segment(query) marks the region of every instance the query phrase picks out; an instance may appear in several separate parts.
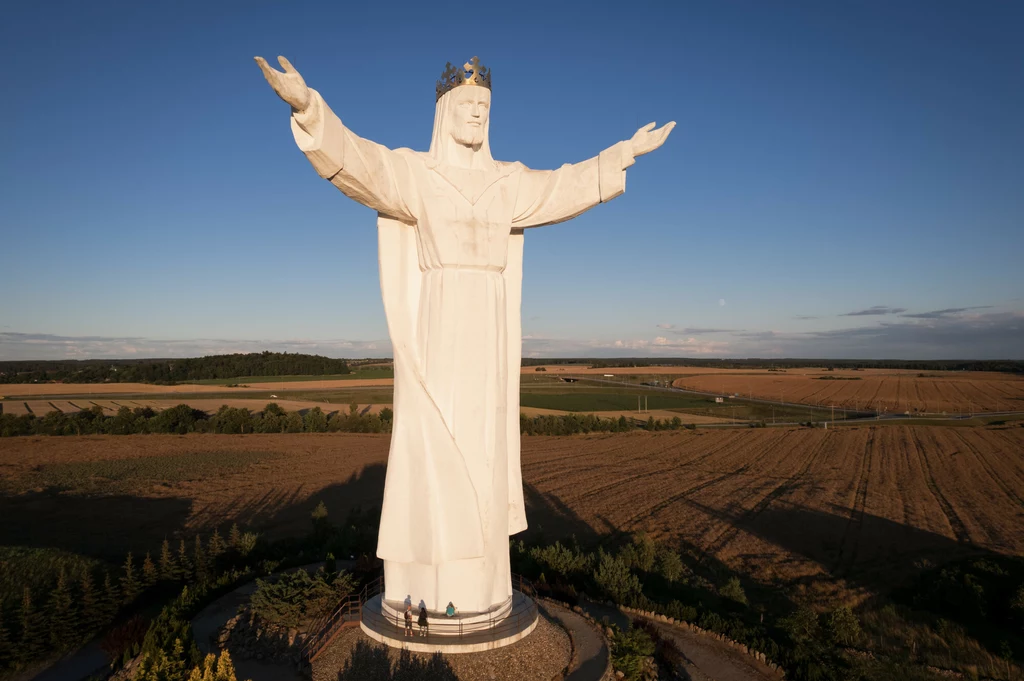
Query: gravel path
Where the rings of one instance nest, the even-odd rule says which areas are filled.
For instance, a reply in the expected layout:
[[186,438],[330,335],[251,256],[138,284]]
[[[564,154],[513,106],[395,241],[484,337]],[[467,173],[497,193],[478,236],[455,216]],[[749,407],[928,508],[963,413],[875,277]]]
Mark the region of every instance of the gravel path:
[[[542,615],[535,630],[524,639],[508,646],[486,652],[450,655],[413,653],[385,646],[370,639],[357,627],[345,630],[317,660],[313,670],[313,681],[385,681],[414,678],[420,681],[546,681],[568,664],[570,656],[570,642],[564,631],[545,616],[542,609]],[[597,681],[598,677],[590,677],[586,681]]]
[[604,638],[587,619],[564,608],[545,603],[540,606],[542,613],[559,621],[573,633],[577,651],[577,667],[566,677],[566,681],[599,681],[603,676],[608,665],[609,651]]
[[777,681],[782,677],[748,656],[711,638],[683,630],[674,626],[653,622],[664,637],[672,639],[690,662],[693,669],[687,669],[694,681]]
[[[652,621],[665,637],[673,639],[687,660],[684,670],[693,681],[777,681],[782,677],[750,657],[712,638],[669,625]],[[581,605],[586,612],[600,622],[604,618],[622,629],[630,626],[630,617],[617,608],[590,601],[582,600]]]

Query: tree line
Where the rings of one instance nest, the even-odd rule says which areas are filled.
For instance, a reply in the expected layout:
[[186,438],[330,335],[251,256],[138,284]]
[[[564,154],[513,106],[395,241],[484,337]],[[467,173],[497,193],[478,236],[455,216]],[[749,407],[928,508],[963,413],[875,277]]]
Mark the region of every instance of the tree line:
[[258,376],[313,376],[347,374],[352,372],[347,360],[297,353],[264,352],[215,355],[193,358],[118,360],[0,361],[0,384],[43,382],[84,383],[139,383],[170,384],[200,380]]
[[1011,373],[1024,373],[1024,361],[1010,360],[895,360],[844,359],[758,358],[728,359],[640,357],[635,358],[522,358],[523,366],[570,364],[583,364],[598,368],[636,368],[666,366],[675,367],[681,366],[726,369],[766,369],[813,368],[818,367],[826,369],[899,369],[921,371],[985,371]]
[[[223,405],[212,415],[183,403],[159,412],[149,407],[130,408],[123,405],[115,415],[106,415],[102,407],[95,406],[88,410],[66,413],[54,410],[41,417],[31,414],[16,415],[0,413],[0,437],[43,435],[51,436],[214,433],[221,434],[339,432],[370,433],[391,433],[395,413],[387,406],[378,413],[361,413],[356,404],[350,404],[347,412],[340,411],[328,415],[319,406],[302,412],[288,412],[275,403],[269,403],[259,412]],[[645,421],[621,416],[617,419],[604,418],[591,414],[571,414],[561,415],[519,416],[522,435],[570,435],[597,432],[627,432],[639,429],[651,431],[695,429],[694,423],[684,423],[680,416],[669,419],[649,418]]]
[[303,413],[286,411],[275,403],[268,403],[262,411],[251,413],[247,408],[235,408],[224,405],[212,415],[183,403],[159,412],[147,407],[130,408],[123,405],[115,415],[106,415],[100,406],[68,414],[53,410],[44,416],[0,414],[0,437],[28,435],[123,435],[157,433],[177,434],[196,433],[240,434],[265,433],[337,432],[391,433],[393,411],[386,407],[378,414],[360,413],[356,404],[350,405],[348,412],[338,412],[328,415],[318,406]]
[[[185,602],[194,602],[198,595],[235,582],[250,572],[244,565],[258,545],[259,535],[242,531],[235,523],[226,538],[215,529],[207,540],[198,534],[190,541],[181,538],[175,548],[166,538],[155,555],[148,552],[140,559],[129,551],[116,576],[106,569],[100,573],[88,567],[72,580],[61,566],[55,580],[47,589],[34,591],[30,586],[23,586],[20,600],[14,607],[0,602],[0,672],[20,669],[36,661],[75,650],[102,632],[107,632],[100,643],[101,650],[118,663],[124,663],[141,653],[149,653],[154,659],[137,679],[156,680],[161,651],[176,653],[183,679],[190,679],[190,669],[199,667],[201,680],[207,662],[200,654],[190,636],[188,620],[165,618],[162,626],[149,626],[131,613],[162,592],[182,590]],[[164,667],[169,659],[163,654]]]
[[695,424],[685,423],[679,416],[668,419],[657,419],[650,417],[645,421],[621,416],[617,419],[600,417],[593,414],[581,414],[572,413],[563,415],[540,415],[532,417],[520,414],[520,426],[522,435],[565,435],[584,434],[594,432],[628,432],[638,429],[651,431],[695,429]]

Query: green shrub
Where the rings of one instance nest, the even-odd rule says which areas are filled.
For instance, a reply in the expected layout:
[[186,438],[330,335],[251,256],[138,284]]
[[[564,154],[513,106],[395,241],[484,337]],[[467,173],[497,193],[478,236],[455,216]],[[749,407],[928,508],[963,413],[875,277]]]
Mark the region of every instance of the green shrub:
[[832,611],[827,620],[826,624],[829,635],[833,642],[846,646],[856,643],[861,638],[861,629],[859,620],[848,606],[841,606]]
[[645,678],[645,672],[649,666],[646,662],[648,658],[654,654],[655,644],[650,635],[644,630],[637,628],[632,628],[625,632],[615,629],[611,642],[611,655],[614,668],[624,674],[627,681],[638,681]]
[[729,579],[726,583],[719,591],[722,596],[741,604],[745,605],[749,604],[747,598],[738,578],[734,576]]
[[639,578],[632,574],[628,565],[620,559],[599,549],[598,558],[598,565],[593,575],[595,583],[607,597],[619,604],[629,604],[641,594],[642,586]]
[[674,583],[682,577],[685,571],[685,567],[678,553],[674,551],[661,547],[658,552],[656,564],[656,572],[670,583]]

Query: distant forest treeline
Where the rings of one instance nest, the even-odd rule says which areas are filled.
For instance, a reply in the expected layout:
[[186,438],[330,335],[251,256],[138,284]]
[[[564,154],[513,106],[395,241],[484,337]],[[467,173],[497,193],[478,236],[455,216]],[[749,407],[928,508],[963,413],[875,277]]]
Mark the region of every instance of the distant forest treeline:
[[220,355],[191,358],[118,360],[0,361],[0,384],[37,382],[96,383],[108,382],[169,384],[208,379],[220,379],[253,376],[330,375],[351,373],[348,361],[315,355],[264,352],[260,353]]
[[660,358],[523,358],[522,366],[570,364],[587,364],[596,368],[678,366],[706,367],[724,369],[766,369],[775,368],[780,369],[816,367],[838,369],[901,369],[919,371],[987,371],[1013,373],[1024,373],[1024,361],[1006,360],[886,360],[808,359],[793,358],[773,359],[756,358],[736,359],[676,358]]
[[[224,405],[213,415],[183,404],[158,412],[149,407],[130,408],[123,405],[115,415],[106,415],[100,406],[68,414],[53,410],[44,416],[4,414],[0,402],[0,437],[36,435],[64,436],[79,435],[124,435],[154,433],[184,434],[193,432],[227,434],[329,432],[390,433],[393,425],[393,409],[386,407],[378,413],[360,413],[357,404],[351,404],[347,413],[342,411],[327,414],[319,407],[300,412],[288,412],[275,403],[268,403],[262,411],[256,412]],[[520,423],[522,435],[569,435],[594,432],[626,432],[642,428],[651,431],[695,429],[695,424],[684,424],[680,417],[662,420],[651,417],[645,422],[621,416],[617,419],[606,419],[590,414],[567,414],[530,417],[521,414]],[[764,426],[751,422],[752,427]]]

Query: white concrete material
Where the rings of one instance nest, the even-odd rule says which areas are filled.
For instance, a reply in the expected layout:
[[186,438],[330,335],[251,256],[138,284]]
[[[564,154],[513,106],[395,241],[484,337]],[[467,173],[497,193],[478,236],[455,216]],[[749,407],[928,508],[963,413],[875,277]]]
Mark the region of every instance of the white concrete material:
[[518,592],[514,592],[513,606],[503,619],[496,621],[478,621],[474,624],[460,623],[458,619],[436,623],[432,622],[425,635],[421,635],[415,612],[413,618],[412,636],[406,636],[402,617],[394,618],[383,616],[384,608],[379,594],[364,604],[360,627],[369,637],[392,647],[407,649],[414,652],[470,653],[496,649],[516,642],[530,634],[537,626],[539,619],[538,609],[532,599]]
[[266,78],[278,94],[292,106],[291,127],[296,143],[319,174],[349,197],[377,211],[380,281],[395,360],[395,411],[377,553],[384,560],[386,599],[395,602],[425,602],[429,610],[442,611],[450,600],[462,611],[487,612],[512,596],[507,537],[527,528],[520,468],[518,395],[521,357],[520,307],[524,229],[562,222],[625,192],[625,168],[664,142],[675,123],[653,130],[653,123],[590,159],[553,170],[532,170],[517,162],[500,162],[492,159],[488,142],[491,90],[477,85],[458,86],[438,98],[429,152],[387,148],[354,134],[283,57],[284,74],[257,58]]

